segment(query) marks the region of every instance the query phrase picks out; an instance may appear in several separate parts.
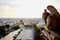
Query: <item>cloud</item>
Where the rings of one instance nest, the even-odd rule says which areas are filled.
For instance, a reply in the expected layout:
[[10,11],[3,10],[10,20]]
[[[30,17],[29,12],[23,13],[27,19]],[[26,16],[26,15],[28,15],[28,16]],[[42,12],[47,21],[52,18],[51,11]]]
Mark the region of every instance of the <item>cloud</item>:
[[56,1],[58,0],[0,0],[0,11],[1,17],[6,17],[4,16],[9,17],[23,17],[30,18],[28,17],[36,18],[34,17],[40,18],[42,15],[42,13],[44,10],[48,5],[52,5],[56,7],[57,9],[60,8],[60,6],[58,5],[60,2],[57,2],[60,0]]
[[18,1],[16,0],[8,0],[10,1],[7,0],[5,1],[0,2],[0,9],[4,9],[15,8],[20,7],[20,5],[19,0]]

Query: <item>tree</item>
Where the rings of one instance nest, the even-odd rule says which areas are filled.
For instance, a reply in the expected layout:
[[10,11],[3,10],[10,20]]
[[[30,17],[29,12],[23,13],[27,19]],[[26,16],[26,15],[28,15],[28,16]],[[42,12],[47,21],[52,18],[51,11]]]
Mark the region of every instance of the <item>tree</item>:
[[6,35],[6,32],[4,28],[6,27],[4,26],[0,26],[0,38]]
[[8,24],[6,24],[5,27],[9,28],[11,26]]
[[40,34],[43,33],[40,31],[42,30],[38,28],[36,24],[33,24],[33,26],[35,30],[35,32],[36,40],[40,40],[41,38]]
[[14,28],[14,30],[16,30],[20,28],[19,25],[16,25]]

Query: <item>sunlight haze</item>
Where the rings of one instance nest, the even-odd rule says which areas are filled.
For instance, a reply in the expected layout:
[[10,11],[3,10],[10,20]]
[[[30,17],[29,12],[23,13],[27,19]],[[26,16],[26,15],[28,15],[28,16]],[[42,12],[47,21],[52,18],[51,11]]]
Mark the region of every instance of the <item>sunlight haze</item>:
[[60,13],[60,7],[59,3],[60,5],[60,0],[0,0],[0,18],[41,18],[42,16],[42,12],[43,14],[44,8],[45,10],[48,5],[52,5],[56,7]]

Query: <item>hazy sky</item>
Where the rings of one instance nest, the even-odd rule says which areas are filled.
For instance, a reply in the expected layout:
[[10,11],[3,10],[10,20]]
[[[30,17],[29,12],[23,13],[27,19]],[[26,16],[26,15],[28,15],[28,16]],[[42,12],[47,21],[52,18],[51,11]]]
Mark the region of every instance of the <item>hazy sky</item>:
[[46,9],[47,5],[51,5],[55,6],[58,10],[59,12],[60,10],[60,0],[0,0],[0,18],[41,18],[42,16],[42,12],[43,14],[44,9]]

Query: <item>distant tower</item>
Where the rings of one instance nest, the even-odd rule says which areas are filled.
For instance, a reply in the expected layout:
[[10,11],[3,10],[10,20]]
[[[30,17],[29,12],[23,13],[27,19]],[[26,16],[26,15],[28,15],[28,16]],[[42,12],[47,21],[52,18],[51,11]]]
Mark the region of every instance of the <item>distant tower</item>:
[[23,20],[20,20],[21,24],[24,25],[24,24]]

